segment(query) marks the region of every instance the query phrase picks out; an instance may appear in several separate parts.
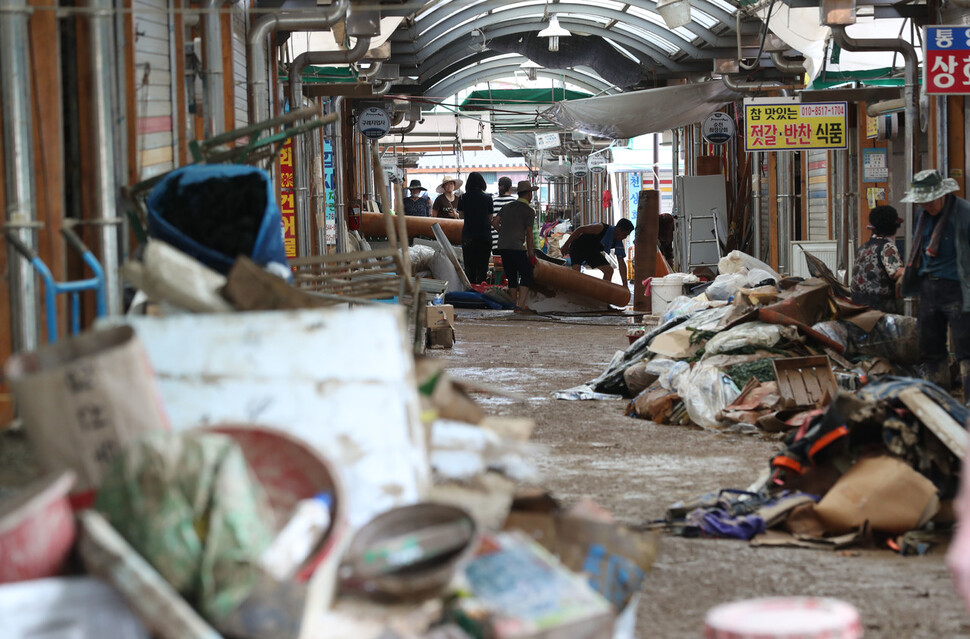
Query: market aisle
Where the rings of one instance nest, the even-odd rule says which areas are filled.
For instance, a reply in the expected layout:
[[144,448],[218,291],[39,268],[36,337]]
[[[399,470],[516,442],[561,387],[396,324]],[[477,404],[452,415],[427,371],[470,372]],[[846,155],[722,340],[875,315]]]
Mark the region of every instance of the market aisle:
[[[636,524],[661,517],[673,501],[724,487],[746,488],[766,466],[777,443],[763,436],[722,435],[689,427],[665,426],[622,416],[623,402],[571,402],[551,400],[550,393],[590,380],[604,370],[614,352],[626,347],[625,326],[589,326],[541,321],[506,320],[501,314],[490,319],[458,310],[457,343],[452,351],[432,351],[432,356],[446,359],[454,376],[494,384],[529,397],[527,407],[502,398],[476,397],[491,413],[532,416],[539,424],[532,440],[547,447],[539,462],[545,473],[543,485],[568,502],[587,495],[612,511],[623,523]],[[663,537],[657,564],[648,579],[638,615],[638,637],[695,638],[701,636],[705,610],[724,601],[768,595],[805,595],[838,597],[858,607],[866,627],[866,636],[919,638],[970,637],[970,617],[953,591],[943,562],[944,548],[936,548],[926,557],[900,557],[888,551],[850,551],[846,553],[785,549],[752,548],[743,542]]]

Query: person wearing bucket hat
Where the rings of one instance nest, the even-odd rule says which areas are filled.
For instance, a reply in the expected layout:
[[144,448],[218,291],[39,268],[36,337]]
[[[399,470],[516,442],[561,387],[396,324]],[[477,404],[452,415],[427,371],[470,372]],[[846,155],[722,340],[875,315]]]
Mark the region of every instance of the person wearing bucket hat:
[[404,200],[404,205],[405,215],[428,217],[431,215],[431,210],[430,201],[426,198],[422,194],[428,190],[421,185],[420,180],[412,179],[409,185],[410,196]]
[[872,231],[871,238],[856,250],[850,285],[851,298],[856,304],[865,305],[884,312],[897,314],[901,311],[899,302],[896,298],[896,281],[902,274],[902,261],[895,243],[895,237],[901,221],[895,208],[887,205],[874,207],[869,214],[869,227]]
[[907,296],[920,296],[917,326],[920,353],[924,359],[926,377],[946,389],[950,389],[949,351],[947,347],[947,334],[952,333],[951,346],[960,365],[965,402],[970,403],[970,203],[954,194],[960,188],[955,180],[944,177],[939,170],[929,169],[916,174],[902,201],[917,204],[915,230],[902,282],[902,293]]
[[432,206],[432,217],[439,217],[457,219],[460,217],[457,209],[458,197],[454,191],[464,183],[461,179],[445,176],[441,184],[436,188],[436,192],[440,194],[435,200]]
[[518,199],[505,205],[492,219],[492,224],[499,233],[498,250],[508,282],[510,293],[515,303],[514,312],[524,314],[535,314],[528,306],[529,289],[533,284],[533,268],[536,262],[534,240],[532,230],[535,219],[535,212],[531,204],[534,192],[539,190],[528,181],[519,181],[517,187]]

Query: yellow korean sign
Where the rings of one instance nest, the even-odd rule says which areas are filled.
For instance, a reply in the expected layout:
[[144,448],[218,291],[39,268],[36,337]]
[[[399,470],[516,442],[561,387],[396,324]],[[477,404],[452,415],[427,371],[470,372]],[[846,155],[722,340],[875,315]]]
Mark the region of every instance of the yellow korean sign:
[[790,102],[773,103],[760,101],[754,102],[746,101],[744,105],[745,119],[745,150],[750,151],[778,151],[808,149],[847,149],[848,111],[847,102],[800,103]]

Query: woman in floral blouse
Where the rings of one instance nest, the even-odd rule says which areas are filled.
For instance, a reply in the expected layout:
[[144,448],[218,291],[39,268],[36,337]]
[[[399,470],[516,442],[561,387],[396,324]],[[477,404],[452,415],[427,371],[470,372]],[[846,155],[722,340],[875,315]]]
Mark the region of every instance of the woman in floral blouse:
[[899,313],[900,305],[896,297],[896,282],[903,273],[903,263],[895,243],[895,235],[901,221],[896,210],[892,206],[884,205],[873,208],[869,214],[869,229],[873,230],[871,238],[857,249],[850,283],[851,297],[853,302],[889,313]]

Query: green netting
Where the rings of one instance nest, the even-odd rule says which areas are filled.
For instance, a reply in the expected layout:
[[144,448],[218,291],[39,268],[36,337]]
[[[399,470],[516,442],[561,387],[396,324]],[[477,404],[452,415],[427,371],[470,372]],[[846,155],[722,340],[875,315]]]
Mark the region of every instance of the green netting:
[[521,89],[481,90],[472,92],[459,106],[459,110],[472,111],[488,110],[498,104],[511,105],[529,105],[533,104],[548,105],[558,101],[579,99],[593,97],[588,93],[558,88],[548,88],[544,89]]
[[[357,74],[349,67],[345,66],[341,67],[323,66],[307,66],[302,73],[302,80],[304,84],[325,83],[351,83],[357,81]],[[288,81],[288,73],[281,72],[279,75],[280,80]]]

